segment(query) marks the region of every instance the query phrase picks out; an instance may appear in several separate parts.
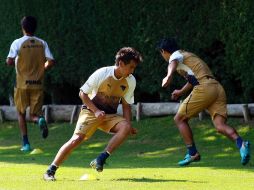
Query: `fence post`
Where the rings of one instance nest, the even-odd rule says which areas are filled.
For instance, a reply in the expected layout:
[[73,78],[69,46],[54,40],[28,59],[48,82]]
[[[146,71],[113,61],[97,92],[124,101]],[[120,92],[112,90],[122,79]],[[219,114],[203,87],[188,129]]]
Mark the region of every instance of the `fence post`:
[[199,119],[201,122],[204,118],[204,114],[205,115],[204,111],[201,111],[199,114]]
[[44,105],[42,109],[44,113],[44,117],[47,123],[49,123],[49,106],[48,105]]
[[0,109],[0,123],[3,123],[4,121],[4,115],[2,109]]
[[243,104],[242,106],[242,110],[244,118],[244,120],[246,123],[250,121],[250,115],[248,107],[248,104]]
[[73,124],[74,120],[74,118],[76,114],[78,107],[79,106],[75,105],[72,112],[70,120],[70,124]]
[[137,122],[140,121],[141,114],[142,108],[142,106],[140,102],[137,103],[136,112],[136,120]]

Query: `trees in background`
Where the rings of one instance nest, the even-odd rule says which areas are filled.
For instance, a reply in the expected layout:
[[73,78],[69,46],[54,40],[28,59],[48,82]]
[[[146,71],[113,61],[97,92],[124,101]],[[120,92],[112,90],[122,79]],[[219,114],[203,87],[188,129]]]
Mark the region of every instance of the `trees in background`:
[[135,75],[137,79],[136,100],[144,102],[169,101],[169,92],[182,85],[184,81],[175,76],[173,85],[167,89],[161,89],[161,81],[166,73],[167,64],[161,59],[155,47],[158,40],[163,37],[172,36],[177,38],[182,48],[196,53],[208,63],[217,78],[225,87],[230,103],[253,102],[254,96],[253,72],[254,70],[252,54],[254,46],[253,1],[249,0],[243,1],[218,0],[212,1],[206,0],[202,1],[196,0],[187,2],[183,0],[135,0],[131,1],[123,0],[56,0],[52,1],[36,0],[2,0],[0,7],[1,32],[0,39],[0,56],[1,60],[0,69],[0,104],[8,104],[8,98],[12,91],[15,78],[14,68],[5,67],[5,59],[8,53],[11,42],[22,35],[19,23],[23,15],[32,15],[38,18],[38,29],[36,35],[46,40],[49,44],[56,60],[58,65],[46,74],[46,103],[57,103],[61,104],[80,103],[78,96],[79,88],[96,68],[114,64],[114,56],[117,50],[124,46],[132,46],[139,50],[144,55],[144,61],[136,71]]

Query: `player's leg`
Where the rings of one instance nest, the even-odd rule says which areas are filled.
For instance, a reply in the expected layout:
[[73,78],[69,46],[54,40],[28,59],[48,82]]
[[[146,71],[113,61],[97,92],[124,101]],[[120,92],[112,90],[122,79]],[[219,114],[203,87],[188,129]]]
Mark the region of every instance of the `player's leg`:
[[110,132],[114,133],[114,135],[110,140],[105,150],[106,151],[110,153],[112,153],[116,148],[120,146],[129,135],[131,131],[131,126],[129,122],[125,121],[121,121],[113,127],[110,131]]
[[211,104],[215,98],[213,97],[216,97],[216,92],[213,85],[209,85],[203,84],[204,85],[199,85],[194,87],[191,93],[183,102],[180,106],[178,111],[174,119],[177,127],[178,127],[179,131],[182,136],[184,141],[187,148],[187,153],[184,159],[177,163],[181,166],[187,165],[194,161],[199,161],[200,159],[200,155],[197,150],[193,136],[192,131],[188,123],[188,119],[196,115],[202,111]]
[[97,119],[92,112],[86,109],[82,109],[79,115],[79,116],[74,133],[71,139],[64,144],[59,150],[52,163],[46,172],[43,177],[45,181],[54,181],[55,179],[55,174],[57,169],[67,157],[78,145],[85,140],[87,140],[93,135],[97,128],[99,124]]
[[243,141],[243,140],[239,135],[235,129],[231,127],[226,124],[226,119],[222,116],[217,114],[214,118],[213,122],[218,132],[224,135],[230,139],[236,142],[237,147],[239,148],[241,158],[241,162],[244,166],[245,165],[249,162],[250,158],[250,145],[249,141]]
[[175,123],[184,141],[184,143],[188,145],[189,144],[193,144],[194,142],[193,138],[193,134],[188,122],[188,118],[185,117],[187,116],[182,115],[178,113],[177,113],[174,118]]
[[43,100],[44,96],[43,91],[42,89],[34,89],[29,91],[30,105],[30,120],[38,124],[39,128],[41,132],[41,134],[43,138],[47,138],[48,134],[48,129],[47,124],[45,119],[42,115],[42,110]]
[[178,163],[180,166],[184,166],[190,164],[190,163],[195,161],[199,161],[201,157],[196,148],[193,136],[193,134],[188,122],[188,118],[185,118],[187,117],[180,114],[176,114],[176,115],[174,118],[174,120],[183,139],[187,149],[187,153],[184,159],[178,162]]
[[28,138],[28,133],[26,121],[26,109],[29,104],[27,92],[26,90],[20,89],[15,88],[14,91],[14,100],[15,104],[18,114],[18,119],[19,127],[21,132],[23,143],[21,150],[22,151],[30,151],[31,149],[30,144]]
[[107,119],[109,120],[105,122],[104,121],[103,126],[99,127],[106,132],[110,132],[115,134],[114,135],[110,140],[104,151],[95,159],[89,164],[99,172],[101,172],[103,171],[103,167],[107,158],[109,157],[111,153],[120,146],[129,135],[131,132],[131,127],[130,123],[126,121],[123,117],[118,116],[114,115],[116,116],[109,116]]
[[21,150],[22,151],[30,151],[31,149],[30,144],[28,138],[28,134],[26,120],[26,113],[24,113],[18,112],[18,119],[19,127],[21,132],[23,143]]
[[46,172],[43,177],[45,181],[54,181],[55,179],[55,175],[56,171],[58,168],[69,155],[70,155],[72,151],[82,143],[85,137],[85,135],[83,134],[74,134],[69,141],[68,141],[60,148],[53,161]]
[[224,135],[233,141],[237,141],[236,140],[239,136],[237,132],[234,128],[231,127],[226,124],[226,120],[225,117],[222,116],[218,114],[216,114],[213,120],[213,123],[215,127],[218,132]]
[[240,151],[241,161],[242,164],[245,165],[249,162],[250,158],[250,143],[247,141],[243,141],[243,140],[239,135],[235,129],[226,124],[227,113],[226,102],[226,95],[224,89],[219,83],[218,88],[218,97],[214,103],[210,106],[209,106],[208,110],[210,113],[212,117],[213,123],[218,132],[224,135],[230,139],[231,140],[236,142],[236,144]]

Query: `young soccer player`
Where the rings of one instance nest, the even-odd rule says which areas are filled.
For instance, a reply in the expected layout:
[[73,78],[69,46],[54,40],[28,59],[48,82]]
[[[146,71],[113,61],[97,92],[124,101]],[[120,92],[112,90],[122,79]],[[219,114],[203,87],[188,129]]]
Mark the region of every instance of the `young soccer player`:
[[201,157],[195,145],[192,132],[188,122],[191,117],[196,115],[200,112],[205,109],[209,112],[214,125],[218,132],[224,135],[235,142],[240,151],[241,162],[244,166],[249,162],[250,156],[250,143],[247,141],[243,141],[235,129],[226,124],[227,115],[226,102],[226,95],[224,90],[220,83],[216,80],[208,67],[204,61],[194,54],[183,50],[180,50],[176,42],[173,38],[163,39],[159,42],[158,47],[163,58],[169,63],[167,71],[167,75],[162,81],[162,87],[166,87],[171,83],[173,75],[176,71],[188,81],[181,89],[174,90],[171,98],[175,100],[192,89],[189,95],[181,104],[177,113],[174,118],[176,124],[182,136],[188,150],[185,158],[177,163],[181,166],[184,166],[196,161],[199,161]]
[[[115,59],[115,66],[104,67],[95,71],[80,89],[79,95],[83,103],[83,105],[78,119],[74,133],[70,140],[65,143],[60,149],[43,177],[47,181],[55,181],[55,172],[60,165],[73,150],[84,141],[89,139],[97,129],[99,129],[107,133],[114,133],[114,135],[108,143],[104,151],[95,159],[90,163],[91,167],[95,168],[98,172],[102,172],[105,161],[122,142],[127,138],[129,134],[136,134],[136,129],[131,127],[131,109],[130,104],[134,104],[134,91],[136,84],[136,80],[132,74],[137,66],[142,60],[140,53],[133,48],[129,47],[124,47],[117,52]],[[122,103],[123,111],[123,116],[117,115],[117,108],[120,102]]]
[[34,122],[38,123],[43,138],[46,138],[48,135],[48,130],[46,122],[42,115],[43,93],[43,84],[44,72],[54,64],[54,59],[52,55],[46,42],[38,37],[34,36],[37,26],[37,22],[35,18],[31,16],[27,16],[21,19],[21,25],[24,36],[20,38],[15,40],[11,45],[9,53],[7,57],[6,63],[11,66],[15,66],[16,70],[16,82],[14,90],[14,100],[18,114],[18,118],[19,126],[23,140],[21,151],[30,151],[31,149],[30,144],[28,138],[27,126],[26,121],[26,108],[30,105],[30,119]]

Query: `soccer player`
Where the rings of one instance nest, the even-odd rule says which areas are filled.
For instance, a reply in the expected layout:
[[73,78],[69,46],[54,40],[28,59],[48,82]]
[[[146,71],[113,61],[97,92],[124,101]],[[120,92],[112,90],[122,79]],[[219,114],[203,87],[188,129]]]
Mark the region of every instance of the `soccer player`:
[[52,55],[46,42],[38,37],[34,36],[37,26],[37,22],[35,17],[29,16],[25,16],[21,21],[21,25],[23,33],[23,37],[15,40],[11,45],[9,53],[7,57],[6,63],[11,66],[15,66],[16,70],[16,81],[14,91],[14,100],[18,114],[18,118],[19,126],[23,139],[23,143],[21,151],[30,151],[31,149],[30,144],[28,138],[27,126],[26,121],[26,108],[30,105],[30,117],[31,121],[38,123],[43,138],[46,138],[48,135],[48,130],[46,122],[42,115],[43,93],[43,86],[44,72],[54,64],[54,59]]
[[205,109],[209,112],[214,125],[218,132],[224,135],[235,142],[240,151],[241,162],[244,166],[249,162],[250,156],[250,144],[248,141],[244,141],[238,134],[236,130],[226,124],[227,115],[226,102],[226,95],[224,90],[220,83],[214,77],[206,63],[194,54],[183,50],[180,50],[176,42],[173,38],[162,39],[157,46],[164,60],[169,63],[167,71],[167,75],[162,81],[162,87],[166,87],[171,83],[173,75],[176,71],[188,81],[181,89],[177,89],[173,91],[171,98],[175,100],[192,89],[189,95],[181,104],[174,118],[174,120],[185,143],[187,148],[187,153],[184,159],[178,162],[179,166],[184,166],[196,161],[199,161],[201,157],[195,145],[192,132],[188,122],[190,118],[196,115],[200,112]]
[[[42,178],[47,181],[55,181],[55,172],[60,165],[74,149],[84,141],[88,140],[94,133],[98,129],[99,129],[107,133],[114,133],[114,136],[110,140],[104,151],[95,159],[89,164],[99,172],[103,172],[103,166],[106,160],[113,152],[130,134],[135,134],[137,133],[136,129],[131,127],[131,109],[130,104],[134,104],[134,91],[136,84],[136,80],[132,74],[137,66],[142,60],[141,54],[133,48],[129,47],[124,47],[118,51],[115,57],[115,65],[101,68],[95,71],[88,79],[80,89],[79,95],[83,104],[76,126],[73,136],[61,147],[52,163]],[[117,115],[117,108],[120,102],[122,103],[123,112],[123,116]]]

